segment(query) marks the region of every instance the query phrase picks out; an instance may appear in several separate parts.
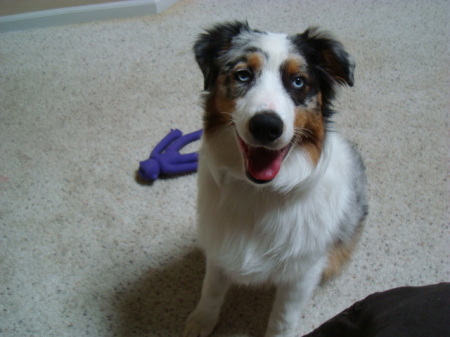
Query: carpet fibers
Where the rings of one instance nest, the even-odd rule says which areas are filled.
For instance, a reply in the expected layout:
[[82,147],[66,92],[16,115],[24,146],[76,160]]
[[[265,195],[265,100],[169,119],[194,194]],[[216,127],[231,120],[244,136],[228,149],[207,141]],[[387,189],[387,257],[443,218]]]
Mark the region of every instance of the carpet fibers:
[[[339,277],[319,288],[303,313],[299,335],[305,334],[348,306],[374,292],[405,285],[425,285],[450,280],[449,183],[449,22],[450,6],[448,1],[263,0],[259,1],[182,1],[157,16],[0,34],[0,336],[15,337],[31,336],[64,337],[74,336],[165,337],[180,336],[185,319],[198,300],[204,269],[204,259],[196,247],[195,223],[196,175],[192,174],[145,184],[134,179],[139,160],[146,159],[151,149],[173,127],[188,133],[201,128],[200,94],[203,81],[190,49],[198,33],[215,21],[247,19],[252,27],[273,31],[297,33],[315,24],[333,32],[356,59],[355,87],[342,89],[336,104],[335,128],[356,143],[364,157],[368,172],[370,212],[362,238],[350,264]],[[234,288],[229,292],[215,336],[262,336],[273,297],[271,290]],[[190,145],[186,151],[197,150],[197,143]]]

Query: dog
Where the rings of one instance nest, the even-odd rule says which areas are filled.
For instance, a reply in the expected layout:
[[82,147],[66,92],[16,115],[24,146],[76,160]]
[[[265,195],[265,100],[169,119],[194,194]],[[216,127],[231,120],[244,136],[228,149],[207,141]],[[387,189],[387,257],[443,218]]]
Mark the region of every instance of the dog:
[[217,24],[199,36],[193,48],[197,62],[204,76],[204,133],[199,153],[198,186],[198,242],[206,257],[206,273],[199,303],[187,320],[183,337],[206,337],[212,333],[217,323],[222,302],[231,283],[249,285],[270,284],[276,287],[275,298],[265,333],[265,337],[290,337],[295,336],[301,309],[321,280],[337,273],[352,251],[367,213],[365,168],[360,155],[354,147],[331,128],[332,105],[337,85],[353,86],[354,61],[340,42],[317,28],[310,28],[300,34],[290,35],[267,32],[251,29],[246,21]]

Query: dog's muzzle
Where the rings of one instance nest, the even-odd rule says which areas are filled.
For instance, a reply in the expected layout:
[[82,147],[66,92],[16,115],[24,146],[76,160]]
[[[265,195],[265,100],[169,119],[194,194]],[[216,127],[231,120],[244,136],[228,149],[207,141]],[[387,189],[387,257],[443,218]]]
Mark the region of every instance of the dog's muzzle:
[[283,160],[286,156],[290,148],[290,144],[280,149],[276,149],[270,148],[276,140],[280,138],[283,133],[284,128],[284,124],[280,117],[275,112],[269,111],[265,111],[255,115],[250,119],[248,127],[251,135],[256,143],[260,144],[260,146],[250,146],[240,137],[238,137],[241,151],[244,159],[246,174],[249,179],[256,183],[261,184],[269,182],[275,178],[279,172]]

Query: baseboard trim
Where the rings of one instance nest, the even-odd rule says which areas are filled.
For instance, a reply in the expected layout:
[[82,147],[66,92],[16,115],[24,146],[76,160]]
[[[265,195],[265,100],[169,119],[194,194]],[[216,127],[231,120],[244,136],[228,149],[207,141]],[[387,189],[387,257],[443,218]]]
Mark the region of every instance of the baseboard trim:
[[0,33],[14,31],[41,28],[84,23],[96,21],[144,16],[157,14],[167,9],[180,0],[130,0],[107,3],[47,10],[0,17]]

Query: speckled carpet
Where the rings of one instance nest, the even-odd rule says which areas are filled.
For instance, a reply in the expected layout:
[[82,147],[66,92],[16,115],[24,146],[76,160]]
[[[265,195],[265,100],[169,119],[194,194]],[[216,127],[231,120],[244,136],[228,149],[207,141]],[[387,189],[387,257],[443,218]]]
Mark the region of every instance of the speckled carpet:
[[[268,1],[182,1],[158,16],[0,34],[0,337],[38,336],[179,337],[186,318],[198,299],[204,270],[202,254],[196,250],[195,222],[196,174],[144,184],[134,178],[139,163],[172,127],[189,133],[202,127],[199,97],[203,80],[191,52],[192,43],[204,27],[221,20],[247,19],[252,27],[279,32],[301,32],[310,25],[318,25],[333,32],[356,59],[355,87],[342,90],[336,105],[335,127],[357,144],[365,159],[369,182],[370,214],[360,243],[351,263],[340,276],[317,290],[303,313],[299,336],[307,333],[354,302],[372,293],[399,286],[430,284],[450,280],[449,182],[449,25],[450,3],[446,1]],[[233,288],[227,298],[220,323],[214,336],[262,336],[270,309],[272,292],[261,289]],[[198,144],[192,144],[186,151],[195,150]]]

